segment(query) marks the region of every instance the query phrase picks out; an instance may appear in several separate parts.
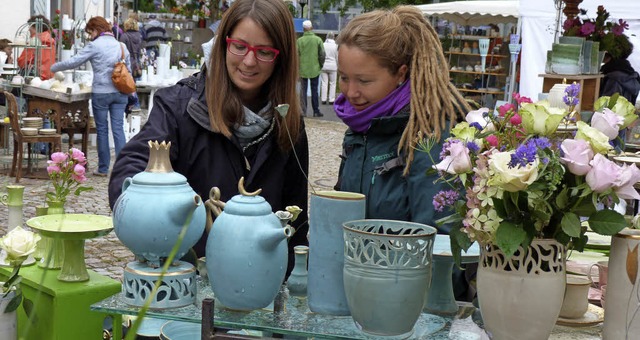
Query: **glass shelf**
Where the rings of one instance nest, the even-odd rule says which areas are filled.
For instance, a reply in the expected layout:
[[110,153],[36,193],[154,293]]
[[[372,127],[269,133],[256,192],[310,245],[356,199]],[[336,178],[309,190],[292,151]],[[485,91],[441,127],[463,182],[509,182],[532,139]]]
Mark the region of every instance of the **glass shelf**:
[[[355,325],[351,316],[332,316],[317,314],[308,310],[306,298],[288,297],[284,312],[274,313],[271,308],[246,312],[232,311],[220,308],[217,303],[214,312],[214,323],[215,327],[235,329],[244,329],[307,337],[314,337],[338,339],[371,339],[371,337],[361,332]],[[213,294],[208,283],[198,277],[198,301],[194,304],[185,307],[168,309],[150,309],[147,313],[147,317],[196,323],[200,323],[202,316],[202,300],[206,298],[213,298]],[[407,339],[448,339],[448,327],[450,319],[434,315],[423,313],[416,324],[413,335]],[[137,315],[139,307],[128,305],[121,298],[123,293],[119,293],[93,305],[90,309],[110,314]]]

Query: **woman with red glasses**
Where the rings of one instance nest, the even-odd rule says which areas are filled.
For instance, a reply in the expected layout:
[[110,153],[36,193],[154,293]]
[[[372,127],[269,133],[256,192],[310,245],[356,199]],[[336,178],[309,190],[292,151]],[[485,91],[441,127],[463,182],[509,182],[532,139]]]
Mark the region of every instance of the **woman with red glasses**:
[[[245,177],[245,186],[248,191],[262,189],[262,194],[275,212],[293,204],[306,209],[307,201],[308,143],[301,116],[296,86],[298,79],[298,62],[295,33],[291,15],[283,0],[236,0],[225,14],[218,29],[209,64],[203,66],[201,72],[180,81],[177,85],[159,90],[154,98],[153,108],[146,123],[141,130],[122,150],[113,169],[109,189],[109,199],[112,208],[120,193],[124,179],[144,170],[148,161],[149,148],[146,141],[154,140],[171,142],[171,161],[173,169],[186,177],[188,182],[201,197],[208,198],[210,189],[215,186],[220,188],[223,202],[238,194],[237,183],[241,177]],[[294,226],[298,229],[290,241],[289,273],[293,265],[293,246],[306,244],[307,220],[305,215],[296,219]],[[205,255],[206,232],[194,249],[199,257]],[[276,113],[275,106],[286,103],[290,105],[286,116]]]

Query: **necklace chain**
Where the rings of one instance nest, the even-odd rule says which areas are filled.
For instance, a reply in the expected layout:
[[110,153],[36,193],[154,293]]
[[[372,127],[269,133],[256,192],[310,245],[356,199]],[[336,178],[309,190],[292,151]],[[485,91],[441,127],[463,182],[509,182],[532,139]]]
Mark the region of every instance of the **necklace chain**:
[[246,150],[246,149],[253,145],[257,144],[261,142],[269,136],[273,129],[275,125],[276,116],[275,118],[275,115],[272,119],[272,121],[268,130],[259,138],[249,143],[245,146],[242,148],[243,154]]

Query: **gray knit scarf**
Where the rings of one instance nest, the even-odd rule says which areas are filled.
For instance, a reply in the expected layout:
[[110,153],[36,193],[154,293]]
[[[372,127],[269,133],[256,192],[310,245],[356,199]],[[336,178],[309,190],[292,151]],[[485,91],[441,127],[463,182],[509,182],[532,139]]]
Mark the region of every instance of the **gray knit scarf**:
[[253,143],[260,136],[269,129],[273,121],[272,105],[269,103],[256,114],[245,106],[243,106],[244,114],[244,119],[242,124],[235,124],[233,133],[238,139],[241,146],[245,149]]

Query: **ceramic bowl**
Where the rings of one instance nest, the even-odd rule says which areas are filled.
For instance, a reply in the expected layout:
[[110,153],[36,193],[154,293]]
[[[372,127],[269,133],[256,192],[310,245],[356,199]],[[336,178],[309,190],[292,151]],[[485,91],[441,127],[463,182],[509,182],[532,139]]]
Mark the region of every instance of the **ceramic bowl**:
[[36,128],[22,128],[21,131],[23,135],[28,136],[33,136],[38,134],[38,129]]
[[56,134],[57,130],[55,129],[39,129],[38,133],[43,135],[47,135]]
[[201,339],[201,325],[196,323],[183,322],[175,321],[169,321],[164,324],[161,329],[160,334],[160,340],[186,340]]

